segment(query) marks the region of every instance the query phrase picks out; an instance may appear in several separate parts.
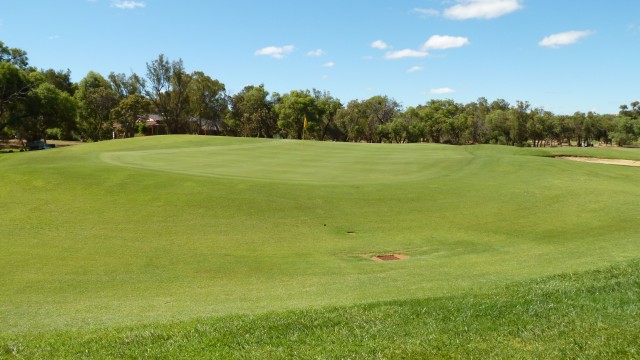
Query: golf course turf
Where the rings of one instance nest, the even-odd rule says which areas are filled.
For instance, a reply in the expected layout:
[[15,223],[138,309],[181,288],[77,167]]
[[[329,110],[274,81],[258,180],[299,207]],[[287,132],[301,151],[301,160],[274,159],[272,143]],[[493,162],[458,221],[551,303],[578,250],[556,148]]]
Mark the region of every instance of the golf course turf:
[[[321,356],[313,342],[336,335],[333,355],[399,357],[466,354],[493,355],[517,347],[525,355],[545,354],[544,342],[563,348],[574,336],[578,344],[598,338],[603,341],[592,355],[628,355],[640,346],[631,326],[638,326],[638,262],[640,255],[639,168],[567,161],[554,158],[559,155],[640,160],[640,149],[576,148],[528,149],[487,145],[457,146],[426,144],[365,144],[189,136],[163,136],[118,140],[37,152],[0,154],[2,217],[0,224],[0,356],[83,357],[102,352],[107,357],[142,357],[155,354],[214,354],[268,356]],[[362,338],[337,336],[351,327],[335,320],[339,314],[353,322],[363,321]],[[569,334],[556,340],[536,333],[538,323],[548,327],[565,326]],[[301,326],[301,352],[296,353],[291,327]],[[371,261],[377,255],[405,254],[399,261]],[[517,330],[531,329],[530,343],[515,344],[508,341],[523,341]],[[190,337],[205,327],[203,338],[218,339],[192,344]],[[490,342],[489,337],[503,328],[517,332]],[[421,321],[399,325],[393,319],[410,319],[427,310]],[[539,301],[545,310],[538,314],[521,313]],[[465,332],[465,323],[478,325],[476,338]],[[581,354],[579,346],[566,353],[555,353],[554,358]],[[149,344],[177,338],[175,347]],[[429,335],[443,348],[427,347]],[[454,339],[476,345],[461,348]],[[464,308],[479,310],[465,317]],[[376,342],[387,348],[373,350]],[[609,330],[599,335],[600,324]],[[261,333],[272,326],[274,334]]]

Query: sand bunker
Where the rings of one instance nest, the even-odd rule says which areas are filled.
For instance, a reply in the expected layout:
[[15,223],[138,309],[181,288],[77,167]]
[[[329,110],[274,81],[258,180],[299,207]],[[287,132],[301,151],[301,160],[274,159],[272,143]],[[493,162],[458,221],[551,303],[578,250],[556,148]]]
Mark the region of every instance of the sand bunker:
[[557,158],[574,161],[603,164],[627,166],[640,167],[640,161],[629,160],[617,159],[606,159],[585,157],[565,156],[560,156]]

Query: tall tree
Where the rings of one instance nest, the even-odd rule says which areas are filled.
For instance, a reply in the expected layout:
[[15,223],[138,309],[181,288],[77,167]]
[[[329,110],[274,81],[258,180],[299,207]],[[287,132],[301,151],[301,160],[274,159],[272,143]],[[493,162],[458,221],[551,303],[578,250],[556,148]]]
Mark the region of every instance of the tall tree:
[[5,45],[1,40],[0,43],[0,62],[6,62],[11,64],[23,70],[27,68],[28,64],[28,59],[26,51],[16,48],[10,48]]
[[220,126],[228,110],[228,102],[224,84],[217,80],[215,80],[201,72],[194,72],[192,75],[192,80],[189,91],[190,107],[195,122],[191,125],[196,127],[192,131],[196,134],[203,129],[208,129],[216,126]]
[[144,94],[149,98],[162,117],[167,127],[167,131],[174,134],[179,133],[183,133],[188,130],[189,106],[189,88],[192,80],[192,76],[184,70],[183,60],[170,61],[161,53],[158,58],[150,63],[147,63],[147,79],[146,83],[140,83],[144,90]]
[[17,115],[15,112],[20,104],[26,100],[28,95],[34,84],[29,78],[25,72],[9,62],[0,61],[0,133],[12,122],[16,121]]
[[134,131],[137,120],[150,112],[151,102],[144,96],[138,94],[134,94],[128,96],[120,101],[111,111],[111,118],[118,122],[120,125],[123,137],[130,137],[134,136],[135,131]]
[[112,129],[111,114],[112,109],[119,103],[116,95],[112,89],[111,84],[101,75],[91,71],[80,81],[78,90],[75,95],[79,103],[79,127],[83,136],[94,141],[105,139],[110,137]]
[[321,110],[318,105],[317,99],[307,90],[294,90],[289,93],[283,95],[281,102],[276,108],[278,115],[278,125],[281,130],[285,132],[289,137],[297,139],[302,139],[303,133],[304,119],[307,118],[308,128],[307,132],[312,134],[317,132],[319,128],[319,123],[321,114]]
[[132,95],[142,95],[142,87],[145,83],[144,80],[134,73],[128,76],[122,73],[116,73],[112,72],[107,76],[116,97],[120,100]]
[[75,99],[66,92],[60,90],[50,83],[43,82],[31,91],[25,103],[24,116],[22,120],[16,127],[21,138],[28,140],[37,140],[45,138],[47,129],[56,128],[69,129],[74,126],[77,115],[77,104]]
[[359,142],[365,139],[365,128],[368,128],[367,119],[362,102],[357,100],[353,100],[348,103],[346,107],[338,110],[336,114],[336,123],[342,134],[344,133],[346,141]]
[[53,85],[58,89],[67,93],[72,96],[74,95],[78,88],[77,84],[71,80],[71,72],[68,68],[66,71],[58,70],[49,69],[45,70],[40,70],[44,77],[43,81]]
[[324,140],[328,136],[333,139],[341,138],[342,136],[337,126],[336,121],[338,110],[342,109],[343,106],[339,99],[333,97],[327,92],[321,92],[314,89],[313,94],[319,109],[319,131],[318,140]]
[[241,91],[230,98],[230,104],[231,110],[225,121],[231,134],[239,136],[252,137],[273,137],[277,130],[277,121],[278,117],[275,110],[276,100],[273,98],[280,98],[275,94],[270,96],[269,92],[265,90],[264,85],[258,86],[247,86]]

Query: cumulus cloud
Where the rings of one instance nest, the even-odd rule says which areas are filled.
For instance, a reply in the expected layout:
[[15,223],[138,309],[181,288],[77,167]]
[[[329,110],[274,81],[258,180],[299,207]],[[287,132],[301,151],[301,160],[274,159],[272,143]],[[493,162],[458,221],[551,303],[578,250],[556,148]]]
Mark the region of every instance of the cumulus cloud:
[[414,66],[410,68],[405,72],[410,73],[412,73],[419,72],[424,70],[424,68],[420,66]]
[[479,19],[490,19],[499,17],[521,9],[522,5],[520,0],[459,0],[458,4],[444,10],[444,15],[445,17],[456,20]]
[[556,48],[577,43],[579,40],[592,34],[592,31],[569,31],[566,32],[555,34],[548,36],[541,40],[538,44],[543,47]]
[[323,68],[324,67],[330,68],[335,66],[335,63],[333,62],[330,62],[323,64]]
[[389,45],[383,41],[382,40],[378,40],[371,43],[371,47],[377,49],[381,50],[385,50],[389,48]]
[[125,0],[112,0],[111,5],[113,7],[121,9],[128,9],[143,8],[146,6],[144,2]]
[[422,51],[426,51],[430,49],[436,49],[441,50],[445,49],[462,47],[470,44],[469,38],[461,37],[446,36],[438,35],[434,35],[429,38],[422,47]]
[[307,54],[307,56],[314,57],[320,57],[326,54],[322,49],[318,49],[310,51]]
[[447,87],[443,88],[438,88],[432,89],[430,90],[430,94],[436,95],[449,94],[455,93],[455,90]]
[[432,17],[436,17],[440,15],[440,11],[436,10],[437,9],[421,8],[415,8],[410,12],[417,14],[421,17],[423,18]]
[[428,53],[425,51],[421,51],[410,49],[403,49],[405,50],[393,51],[387,52],[385,55],[385,59],[393,60],[407,58],[422,58],[428,56]]
[[294,45],[287,45],[280,47],[272,46],[266,47],[256,51],[254,55],[261,56],[268,56],[277,59],[284,59],[285,55],[291,53],[294,49]]

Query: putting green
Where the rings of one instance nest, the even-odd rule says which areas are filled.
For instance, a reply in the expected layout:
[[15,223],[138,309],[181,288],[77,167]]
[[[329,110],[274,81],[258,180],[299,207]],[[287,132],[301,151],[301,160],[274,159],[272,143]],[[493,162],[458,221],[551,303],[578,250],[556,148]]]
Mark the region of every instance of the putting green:
[[[377,144],[361,144],[337,143],[330,146],[318,142],[280,141],[263,141],[255,143],[193,148],[138,151],[108,152],[101,155],[102,160],[111,164],[129,167],[191,175],[210,176],[228,178],[294,183],[323,184],[362,184],[389,183],[422,180],[445,175],[449,172],[462,169],[472,159],[471,155],[463,151],[454,151],[449,147],[433,147],[428,149],[414,145],[400,145],[403,150]],[[424,155],[418,163],[414,156],[405,156],[408,151],[415,151]],[[359,147],[364,147],[367,151],[353,151]]]
[[[0,227],[0,323],[5,333],[25,333],[60,329],[107,327],[125,324],[169,321],[236,313],[250,313],[436,296],[488,289],[514,281],[565,272],[581,271],[640,257],[639,168],[572,162],[532,155],[560,155],[559,150],[520,149],[496,146],[454,146],[423,144],[356,144],[187,136],[162,136],[113,141],[45,151],[0,155],[3,212]],[[638,151],[606,149],[571,150],[571,155],[638,158]],[[373,255],[404,254],[406,260],[385,262],[371,261]]]

